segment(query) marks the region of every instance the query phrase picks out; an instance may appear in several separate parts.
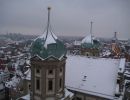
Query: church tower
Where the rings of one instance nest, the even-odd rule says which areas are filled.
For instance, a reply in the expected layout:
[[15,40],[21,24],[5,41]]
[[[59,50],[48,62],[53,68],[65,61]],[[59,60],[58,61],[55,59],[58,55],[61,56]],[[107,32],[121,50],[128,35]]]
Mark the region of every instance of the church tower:
[[81,55],[90,56],[99,56],[99,55],[100,49],[99,51],[100,47],[100,43],[96,38],[95,39],[93,35],[92,28],[93,22],[91,22],[90,31],[89,35],[88,35],[84,38],[82,39],[81,44]]
[[52,31],[51,29],[50,22],[50,12],[51,8],[49,6],[48,8],[48,21],[46,31],[40,36],[33,41],[31,48],[31,56],[32,54],[31,61],[31,96],[31,100],[62,100],[60,99],[64,97],[65,77],[65,73],[66,55],[66,49],[64,45]]

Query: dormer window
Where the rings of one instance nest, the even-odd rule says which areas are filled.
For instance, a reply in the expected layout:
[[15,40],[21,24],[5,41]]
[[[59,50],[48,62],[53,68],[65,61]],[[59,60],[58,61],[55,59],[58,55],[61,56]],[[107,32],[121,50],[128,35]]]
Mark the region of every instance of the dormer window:
[[48,82],[48,91],[52,91],[53,89],[53,82],[51,78]]

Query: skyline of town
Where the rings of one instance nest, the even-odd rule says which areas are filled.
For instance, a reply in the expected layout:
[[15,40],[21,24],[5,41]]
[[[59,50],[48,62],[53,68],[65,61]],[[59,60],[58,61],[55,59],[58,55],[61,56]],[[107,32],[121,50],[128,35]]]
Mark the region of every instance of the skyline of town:
[[[4,35],[0,35],[0,100],[129,100],[130,98],[130,40],[119,40],[117,36],[118,32],[114,32],[114,37],[110,39],[105,39],[97,38],[93,33],[93,22],[91,22],[89,34],[85,36],[81,39],[72,38],[70,37],[62,39],[58,37],[53,31],[50,21],[51,13],[51,7],[49,6],[46,10],[48,11],[46,15],[47,15],[47,21],[45,30],[42,35],[38,36],[33,36],[25,35],[18,33],[8,33]],[[69,39],[71,38],[71,42]]]
[[49,5],[50,6],[54,9],[52,9],[51,18],[51,25],[54,30],[54,31],[57,35],[70,36],[83,36],[83,37],[89,34],[90,32],[90,22],[93,21],[93,33],[95,37],[107,37],[109,38],[114,36],[114,32],[120,33],[116,36],[120,39],[128,39],[130,36],[130,28],[129,30],[130,21],[128,20],[130,15],[129,10],[129,4],[130,4],[129,0],[123,0],[125,1],[119,0],[114,0],[116,1],[110,0],[100,0],[96,1],[90,0],[84,0],[80,1],[76,0],[75,1],[71,0],[71,1],[66,0],[60,1],[61,0],[55,1],[47,0],[43,1],[39,0],[35,1],[36,0],[20,1],[13,0],[10,2],[7,0],[1,0],[0,2],[3,6],[0,6],[0,15],[1,13],[0,22],[1,20],[0,27],[0,34],[6,34],[7,32],[16,33],[21,33],[31,35],[41,35],[46,27],[47,20],[46,22],[47,17],[47,13],[46,9]]

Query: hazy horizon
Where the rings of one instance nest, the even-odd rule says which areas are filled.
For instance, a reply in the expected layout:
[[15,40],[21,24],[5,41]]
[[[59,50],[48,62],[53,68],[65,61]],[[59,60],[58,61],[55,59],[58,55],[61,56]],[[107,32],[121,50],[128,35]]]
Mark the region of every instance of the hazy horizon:
[[81,37],[85,36],[90,33],[90,22],[93,21],[93,32],[95,37],[105,37],[109,38],[114,36],[114,32],[118,32],[118,38],[126,38],[126,39],[130,38],[130,27],[129,29],[130,23],[130,19],[129,21],[130,15],[130,10],[129,12],[130,6],[130,1],[128,0],[0,0],[0,34],[7,33],[7,32],[29,34],[34,35],[38,35],[42,34],[46,26],[47,20],[47,6],[51,6],[52,10],[51,11],[51,25],[53,29],[55,34],[61,36],[61,35],[66,36],[81,36]]

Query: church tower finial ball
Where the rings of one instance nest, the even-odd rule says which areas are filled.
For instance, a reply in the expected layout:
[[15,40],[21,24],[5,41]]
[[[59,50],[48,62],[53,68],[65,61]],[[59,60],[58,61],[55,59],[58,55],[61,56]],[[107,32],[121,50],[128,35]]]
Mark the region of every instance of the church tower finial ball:
[[48,10],[51,10],[51,7],[48,7]]

